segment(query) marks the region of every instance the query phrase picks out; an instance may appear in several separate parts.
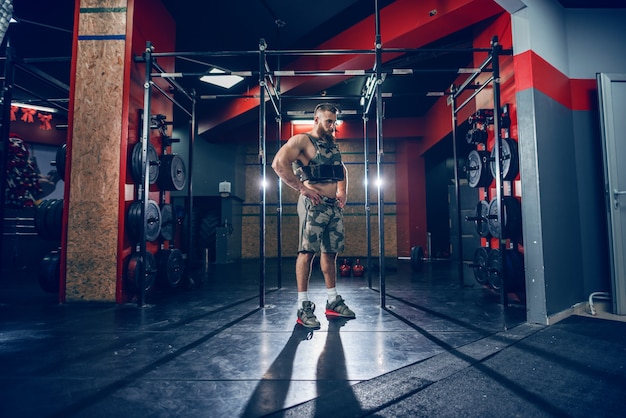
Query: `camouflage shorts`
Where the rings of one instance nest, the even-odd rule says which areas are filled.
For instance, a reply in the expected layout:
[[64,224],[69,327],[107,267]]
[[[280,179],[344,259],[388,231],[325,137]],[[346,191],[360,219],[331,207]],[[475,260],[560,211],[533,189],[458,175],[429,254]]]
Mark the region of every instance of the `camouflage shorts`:
[[343,211],[338,205],[336,199],[328,198],[324,197],[322,203],[317,205],[313,205],[310,199],[300,195],[298,202],[297,209],[299,217],[299,252],[328,253],[338,253],[344,250],[345,240],[343,218]]

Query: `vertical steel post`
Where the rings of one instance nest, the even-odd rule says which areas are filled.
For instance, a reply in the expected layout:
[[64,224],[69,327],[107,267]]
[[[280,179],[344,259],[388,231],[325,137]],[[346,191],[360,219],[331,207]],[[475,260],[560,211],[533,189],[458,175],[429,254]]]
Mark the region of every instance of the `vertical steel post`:
[[265,249],[266,211],[266,124],[265,120],[266,116],[265,101],[265,52],[267,47],[264,38],[259,41],[259,85],[260,87],[259,98],[259,166],[261,175],[260,206],[260,233],[259,237],[260,247],[259,302],[259,306],[263,308],[265,304],[266,256]]
[[[12,97],[12,93],[14,78],[14,52],[11,43],[10,35],[11,29],[10,24],[5,35],[6,39],[6,56],[4,72],[3,97],[2,118],[0,157],[0,218],[4,224],[4,212],[6,197],[6,192],[5,188],[7,183],[7,176],[6,169],[8,161],[10,126],[10,117]],[[3,254],[3,239],[0,239],[0,254]]]
[[368,117],[364,112],[363,117],[364,147],[364,191],[365,201],[364,208],[365,212],[366,228],[367,258],[366,267],[368,279],[368,287],[372,289],[372,276],[371,272],[372,268],[371,257],[371,211],[370,202],[369,179],[369,144],[367,132],[367,127]]
[[197,122],[196,105],[197,107],[197,94],[194,89],[192,92],[192,111],[190,127],[190,138],[188,146],[188,166],[187,190],[188,200],[187,223],[187,271],[190,273],[193,254],[193,241],[192,237],[194,228],[193,227],[192,219],[194,206],[193,185],[193,162],[194,146],[198,131]]
[[[495,168],[496,174],[496,191],[498,224],[500,228],[500,233],[498,237],[501,260],[500,270],[502,279],[501,298],[501,302],[504,309],[508,305],[507,294],[508,282],[505,271],[506,241],[503,237],[504,225],[504,209],[502,204],[504,193],[504,188],[502,168],[502,161],[503,157],[502,150],[502,138],[500,126],[501,105],[500,96],[500,78],[499,57],[501,49],[497,36],[493,36],[491,43],[492,49],[491,54],[492,58],[493,88],[494,122],[493,121],[495,142],[494,146],[496,150]],[[504,319],[505,323],[506,330],[506,319]]]
[[[456,87],[452,84],[451,89],[450,103],[452,110],[452,133],[453,151],[454,169],[455,191],[457,215],[455,221],[458,233],[457,241],[458,253],[458,261],[457,265],[459,278],[461,287],[465,286],[464,285],[463,250],[461,204],[460,187],[458,169],[458,148],[456,131],[457,127],[456,92]],[[429,259],[431,256],[429,247],[429,249]]]
[[[283,265],[282,250],[282,216],[283,212],[282,201],[282,182],[279,177],[277,180],[277,210],[276,208],[277,216],[277,287],[282,289],[282,269]],[[281,145],[281,140],[282,122],[281,113],[277,118],[277,152]],[[279,110],[281,107],[281,103],[279,98]]]
[[382,95],[381,87],[382,81],[382,56],[381,52],[382,44],[380,39],[380,35],[376,35],[376,105],[377,127],[377,180],[378,202],[378,218],[379,240],[379,262],[380,304],[383,309],[386,305],[385,250],[384,240],[385,238],[384,227],[384,197],[382,181],[383,175],[384,151],[382,121],[383,116]]
[[149,174],[148,149],[150,137],[151,103],[151,86],[152,88],[151,74],[153,62],[152,53],[154,48],[150,41],[148,41],[144,52],[145,66],[144,93],[144,106],[142,122],[142,136],[141,141],[142,147],[141,162],[142,170],[140,195],[141,205],[140,218],[141,222],[140,231],[140,262],[136,273],[139,278],[139,297],[137,303],[140,308],[145,304],[145,287],[147,267],[146,228],[146,214],[148,210],[149,196]]

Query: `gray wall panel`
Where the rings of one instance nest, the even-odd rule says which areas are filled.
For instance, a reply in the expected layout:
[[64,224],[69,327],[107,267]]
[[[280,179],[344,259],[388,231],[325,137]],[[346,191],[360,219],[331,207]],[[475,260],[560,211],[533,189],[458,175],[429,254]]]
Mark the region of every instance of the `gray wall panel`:
[[582,257],[578,189],[578,182],[572,112],[539,91],[535,90],[535,115],[536,121],[539,185],[541,196],[542,225],[544,248],[544,262],[546,273],[546,303],[548,316],[564,310],[584,299],[582,270]]
[[527,297],[527,320],[532,323],[547,324],[545,282],[544,259],[541,210],[541,198],[539,186],[539,175],[537,163],[537,153],[534,99],[533,90],[528,89],[517,93],[516,98],[518,114],[518,123],[520,171],[522,194],[522,210],[525,264],[525,273]]

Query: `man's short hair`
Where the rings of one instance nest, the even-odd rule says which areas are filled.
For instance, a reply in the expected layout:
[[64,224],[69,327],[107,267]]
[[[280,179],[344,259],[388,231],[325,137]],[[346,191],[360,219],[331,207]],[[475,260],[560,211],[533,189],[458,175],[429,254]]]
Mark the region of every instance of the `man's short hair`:
[[314,112],[314,116],[319,111],[329,111],[335,114],[339,112],[339,111],[338,107],[334,104],[330,103],[321,103],[316,106]]

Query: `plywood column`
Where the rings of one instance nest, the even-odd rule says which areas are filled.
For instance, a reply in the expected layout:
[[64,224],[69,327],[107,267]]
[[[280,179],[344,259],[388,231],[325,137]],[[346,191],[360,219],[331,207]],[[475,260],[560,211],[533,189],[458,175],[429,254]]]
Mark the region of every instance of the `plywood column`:
[[118,257],[118,238],[120,202],[120,182],[124,180],[120,172],[121,142],[123,127],[122,107],[123,101],[125,65],[130,65],[125,59],[127,24],[127,0],[79,0],[77,43],[75,50],[75,69],[73,95],[73,116],[71,126],[71,150],[68,156],[71,167],[67,229],[65,298],[67,302],[77,301],[115,301]]

